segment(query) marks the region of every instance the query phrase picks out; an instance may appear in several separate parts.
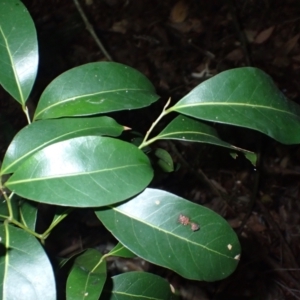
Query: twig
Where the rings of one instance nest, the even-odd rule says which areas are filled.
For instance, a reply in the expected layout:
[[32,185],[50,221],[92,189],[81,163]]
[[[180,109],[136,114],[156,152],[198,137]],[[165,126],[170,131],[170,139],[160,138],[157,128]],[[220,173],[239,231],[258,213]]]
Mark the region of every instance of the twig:
[[245,56],[246,62],[247,65],[250,66],[252,65],[252,61],[249,52],[248,43],[245,35],[243,30],[241,30],[241,27],[237,16],[236,7],[234,1],[235,0],[228,0],[229,5],[230,13],[232,17],[233,22],[237,33]]
[[107,59],[109,61],[113,61],[112,57],[110,55],[107,51],[102,43],[98,37],[89,21],[84,12],[78,0],[73,0],[75,5],[83,20],[86,26],[86,28],[89,32],[102,52]]
[[299,268],[298,264],[293,253],[290,248],[281,231],[278,225],[273,219],[271,215],[264,205],[258,200],[257,202],[263,213],[267,221],[274,229],[277,233],[281,241],[285,251],[283,252],[285,255],[286,259],[290,261],[291,264],[292,262],[293,267],[295,267]]
[[138,148],[141,149],[146,146],[147,146],[152,143],[157,139],[157,137],[147,140],[152,131],[159,121],[167,114],[166,111],[166,110],[169,105],[171,101],[171,98],[169,98],[167,102],[163,108],[162,112],[161,113],[155,121],[154,121],[149,129],[146,134],[142,142],[139,146]]
[[288,271],[292,271],[295,269],[287,269],[286,273],[282,271],[281,267],[275,260],[270,257],[266,255],[264,256],[264,260],[272,269],[269,271],[268,271],[264,273],[275,272],[286,282],[288,282],[292,283],[300,292],[300,285],[299,281],[294,278]]

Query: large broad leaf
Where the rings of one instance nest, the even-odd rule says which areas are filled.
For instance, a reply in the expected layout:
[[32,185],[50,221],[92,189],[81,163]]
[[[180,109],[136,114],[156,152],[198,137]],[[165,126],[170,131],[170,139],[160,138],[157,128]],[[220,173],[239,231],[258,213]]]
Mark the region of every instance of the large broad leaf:
[[247,67],[223,72],[204,82],[199,85],[167,111],[176,111],[197,118],[210,121],[249,128],[259,131],[269,136],[282,143],[289,144],[300,143],[300,107],[286,98],[277,88],[270,77],[259,69]]
[[0,264],[0,287],[1,299],[6,300],[16,299],[33,300],[56,300],[56,290],[54,277],[52,267],[47,256],[39,242],[31,235],[18,228],[6,224],[0,226],[1,247]]
[[84,253],[80,255],[76,258],[73,266],[68,277],[66,288],[66,298],[72,300],[81,300],[88,299],[95,300],[99,299],[102,290],[106,280],[106,260],[102,261],[101,258],[102,256],[100,252],[94,249],[87,249]]
[[51,145],[37,152],[27,159],[16,171],[5,184],[6,187],[25,198],[45,203],[66,206],[82,207],[101,206],[110,204],[122,201],[140,192],[148,185],[152,178],[153,172],[148,157],[140,150],[132,144],[108,137],[91,136],[74,138]]
[[173,270],[182,276],[190,279],[210,281],[220,280],[230,275],[236,268],[239,260],[241,249],[237,236],[227,222],[216,213],[202,206],[197,205],[167,192],[151,189],[147,189],[135,198],[123,204],[96,211],[97,216],[119,241],[134,253],[146,260]]
[[32,123],[21,130],[15,137],[8,148],[3,161],[0,174],[6,174],[14,172],[29,156],[41,149],[49,145],[65,140],[76,137],[88,135],[104,135],[117,136],[121,134],[124,129],[124,127],[120,125],[114,120],[108,117],[96,117],[92,118],[70,118],[51,120],[43,120]]
[[0,0],[0,81],[1,85],[19,102],[24,105],[29,95],[36,77],[38,62],[38,50],[36,32],[33,22],[25,6],[18,0]]
[[112,277],[112,282],[109,281],[105,286],[102,294],[100,300],[138,300],[136,299],[143,300],[143,299],[148,300],[152,299],[155,300],[167,300],[178,299],[171,291],[170,286],[167,281],[160,277],[156,275],[148,273],[142,272],[130,272],[126,273]]
[[155,93],[154,87],[146,77],[136,70],[124,65],[112,62],[98,62],[96,63],[91,63],[71,69],[58,77],[46,88],[42,95],[35,113],[34,119],[40,119],[55,118],[65,116],[79,116],[96,114],[127,109],[135,109],[148,106],[159,98]]

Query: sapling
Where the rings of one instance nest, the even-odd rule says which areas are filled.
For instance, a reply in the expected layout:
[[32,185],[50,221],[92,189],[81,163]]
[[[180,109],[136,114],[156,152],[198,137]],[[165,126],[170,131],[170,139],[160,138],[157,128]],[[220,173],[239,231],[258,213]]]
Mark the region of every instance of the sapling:
[[[90,208],[105,227],[119,241],[109,253],[103,254],[95,249],[88,249],[67,261],[71,266],[66,284],[66,299],[122,298],[124,293],[132,297],[147,297],[153,299],[172,299],[176,297],[166,280],[146,272],[129,272],[111,278],[107,272],[106,259],[112,256],[130,258],[137,256],[150,262],[172,270],[187,279],[210,281],[222,280],[234,272],[240,260],[241,247],[237,236],[226,220],[212,210],[165,191],[148,187],[154,177],[153,166],[145,149],[150,149],[157,157],[163,170],[171,173],[174,169],[171,155],[164,149],[156,149],[156,141],[164,140],[214,144],[245,156],[255,165],[255,153],[236,147],[220,139],[214,127],[200,121],[216,122],[253,129],[269,136],[282,143],[289,144],[299,143],[300,111],[298,106],[284,97],[276,87],[268,75],[256,68],[242,68],[226,71],[202,83],[172,106],[168,102],[139,144],[124,141],[121,137],[122,132],[131,129],[125,124],[121,125],[107,114],[117,111],[140,109],[149,106],[159,99],[154,87],[146,77],[131,67],[112,62],[95,62],[76,67],[61,74],[50,83],[43,92],[31,120],[26,104],[36,78],[38,63],[38,47],[35,28],[29,13],[19,0],[8,1],[0,0],[1,57],[0,64],[0,84],[22,107],[28,124],[14,136],[3,158],[0,173],[0,189],[2,194],[0,235],[2,250],[0,273],[2,299],[16,299],[22,292],[27,299],[56,299],[57,294],[55,273],[43,244],[54,229],[75,208]],[[57,210],[49,227],[42,233],[36,233],[36,222],[39,211],[37,206],[31,203],[42,203],[55,205]],[[174,119],[159,133],[156,126],[165,116],[174,113]],[[152,288],[147,290],[150,281]]]

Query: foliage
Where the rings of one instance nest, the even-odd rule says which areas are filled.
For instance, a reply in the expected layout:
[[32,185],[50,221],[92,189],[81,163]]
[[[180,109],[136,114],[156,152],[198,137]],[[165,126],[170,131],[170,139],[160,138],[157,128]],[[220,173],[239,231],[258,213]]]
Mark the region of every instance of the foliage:
[[[109,278],[106,265],[107,258],[113,256],[131,258],[137,256],[158,265],[168,268],[189,279],[211,281],[224,279],[236,269],[241,253],[241,248],[236,234],[222,217],[210,210],[162,190],[147,188],[153,178],[154,166],[148,155],[149,151],[154,153],[162,170],[166,172],[175,171],[171,156],[166,150],[154,147],[157,140],[174,140],[213,144],[246,154],[255,164],[255,155],[221,140],[214,128],[199,121],[198,119],[248,128],[259,131],[282,143],[291,144],[300,143],[300,108],[281,94],[268,75],[255,68],[243,68],[226,71],[199,85],[170,108],[168,103],[138,145],[122,140],[121,132],[131,130],[103,113],[147,107],[159,99],[153,86],[145,76],[130,67],[111,62],[95,62],[76,67],[60,75],[49,84],[41,95],[32,122],[26,104],[34,83],[38,66],[38,47],[35,28],[29,13],[19,0],[0,1],[0,84],[21,106],[29,123],[13,138],[3,158],[0,173],[0,188],[2,195],[0,209],[1,227],[0,235],[1,243],[0,270],[2,299],[16,299],[21,293],[23,299],[56,299],[55,274],[43,245],[52,231],[75,207],[92,209],[97,217],[119,242],[114,249],[104,255],[94,249],[89,249],[70,260],[71,266],[66,285],[66,299],[119,299],[125,298],[172,299],[176,297],[165,280],[153,274],[130,272]],[[59,209],[48,229],[43,233],[35,232],[38,209],[34,202],[56,205]],[[179,113],[161,132],[153,136],[153,131],[160,119],[173,112]]]

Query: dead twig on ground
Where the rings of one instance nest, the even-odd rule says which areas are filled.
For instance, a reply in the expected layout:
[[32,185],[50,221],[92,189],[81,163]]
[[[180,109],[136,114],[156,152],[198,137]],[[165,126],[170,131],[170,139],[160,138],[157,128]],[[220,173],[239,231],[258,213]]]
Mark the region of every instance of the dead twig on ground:
[[87,29],[93,38],[103,54],[107,59],[109,61],[113,61],[112,57],[110,55],[107,51],[97,35],[94,30],[93,27],[89,21],[82,8],[78,0],[73,0],[75,5],[85,24]]
[[[274,220],[267,208],[264,206],[262,202],[258,200],[257,203],[259,206],[265,218],[269,224],[269,225],[273,227],[277,234],[280,239],[284,249],[283,254],[286,261],[288,263],[292,265],[292,268],[299,268],[298,264],[293,253],[290,248],[281,231],[278,225]],[[300,285],[299,288],[300,290]]]

